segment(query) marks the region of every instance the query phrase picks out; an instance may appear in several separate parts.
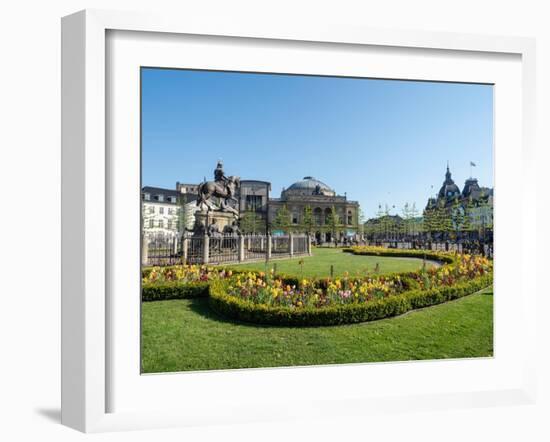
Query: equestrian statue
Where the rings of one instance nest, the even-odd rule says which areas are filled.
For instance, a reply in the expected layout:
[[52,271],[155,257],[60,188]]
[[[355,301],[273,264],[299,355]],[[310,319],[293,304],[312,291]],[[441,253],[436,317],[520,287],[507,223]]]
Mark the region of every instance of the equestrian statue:
[[[208,212],[213,211],[220,211],[235,214],[233,215],[238,216],[238,210],[233,207],[229,202],[239,202],[235,196],[240,186],[240,178],[237,176],[225,176],[223,168],[223,164],[220,159],[214,171],[214,181],[205,181],[198,186],[198,193],[197,204],[199,210]],[[218,204],[214,198],[219,198]]]

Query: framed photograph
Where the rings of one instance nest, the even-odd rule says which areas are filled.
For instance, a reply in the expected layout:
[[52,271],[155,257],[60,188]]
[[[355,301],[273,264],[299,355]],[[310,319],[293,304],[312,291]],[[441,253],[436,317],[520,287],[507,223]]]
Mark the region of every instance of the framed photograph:
[[85,11],[63,18],[62,151],[62,423],[84,432],[348,415],[443,407],[451,408],[532,402],[535,394],[534,335],[535,284],[524,264],[533,253],[536,191],[531,170],[534,160],[534,41],[518,38],[306,26],[299,29],[239,23],[224,24],[104,11]]

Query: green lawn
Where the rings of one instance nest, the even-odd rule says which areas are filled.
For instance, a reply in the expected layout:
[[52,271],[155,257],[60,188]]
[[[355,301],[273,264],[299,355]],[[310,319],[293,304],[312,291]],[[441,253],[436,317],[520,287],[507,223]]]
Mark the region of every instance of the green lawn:
[[162,301],[142,303],[142,369],[147,373],[194,370],[329,364],[334,363],[348,363],[493,356],[493,291],[488,289],[484,292],[472,295],[448,303],[410,312],[402,316],[368,323],[328,327],[281,327],[252,325],[232,322],[218,316],[209,309],[207,299]]
[[[345,271],[349,272],[350,276],[364,276],[367,272],[373,273],[377,263],[379,264],[380,273],[384,274],[398,272],[403,272],[419,270],[422,266],[422,259],[414,258],[363,256],[343,252],[340,248],[313,248],[313,256],[297,257],[292,259],[276,260],[270,261],[267,268],[269,270],[276,264],[278,272],[301,277],[321,277],[330,276],[330,266],[334,265],[334,276],[341,276]],[[262,271],[266,271],[266,265],[263,260],[262,262],[249,263],[236,265],[235,267]],[[303,275],[299,263],[303,259]],[[432,266],[436,264],[428,261],[426,266]]]

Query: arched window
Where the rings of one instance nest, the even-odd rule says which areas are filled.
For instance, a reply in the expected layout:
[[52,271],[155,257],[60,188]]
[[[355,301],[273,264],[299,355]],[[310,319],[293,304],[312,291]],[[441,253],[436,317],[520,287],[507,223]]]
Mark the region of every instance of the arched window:
[[318,207],[314,209],[313,213],[314,217],[314,221],[316,225],[321,225],[323,222],[322,217],[323,217],[321,208]]
[[328,223],[330,219],[330,217],[332,210],[330,208],[326,208],[325,211],[325,223]]

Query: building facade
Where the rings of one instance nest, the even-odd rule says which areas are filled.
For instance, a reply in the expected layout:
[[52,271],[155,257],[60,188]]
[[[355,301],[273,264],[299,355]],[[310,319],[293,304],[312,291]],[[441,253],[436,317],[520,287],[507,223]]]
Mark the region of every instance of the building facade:
[[181,212],[181,208],[178,204],[178,193],[174,190],[147,186],[142,188],[142,218],[143,232],[147,234],[160,234],[173,236],[177,234],[181,227],[180,222]]
[[[273,230],[277,230],[275,224],[281,213],[288,213],[289,219],[289,229],[300,231],[311,229],[310,233],[314,235],[317,243],[329,242],[347,237],[354,236],[357,232],[359,209],[358,201],[349,201],[346,195],[337,195],[335,191],[323,182],[311,176],[307,176],[282,191],[280,198],[273,198],[269,200],[268,215],[268,221]],[[312,222],[306,219],[310,210]]]
[[191,202],[196,200],[198,196],[198,184],[193,184],[176,182],[176,190],[177,194],[180,198],[180,202],[183,204]]
[[[315,236],[316,242],[321,243],[352,236],[357,233],[359,210],[358,202],[348,200],[346,195],[337,195],[335,191],[323,182],[309,176],[283,189],[279,198],[270,198],[271,182],[257,180],[241,180],[239,192],[236,196],[240,219],[240,227],[242,232],[264,234],[270,232],[276,234],[284,231],[307,232]],[[176,234],[193,227],[198,191],[198,184],[176,182],[176,190],[147,187],[142,188],[143,214],[143,227],[145,232],[154,233]],[[287,217],[282,224],[278,226],[282,214]]]
[[241,180],[239,192],[237,196],[238,200],[238,207],[241,223],[241,230],[245,233],[261,233],[266,234],[269,230],[269,222],[268,218],[270,199],[271,183],[265,181],[255,180]]
[[436,197],[430,197],[424,210],[424,222],[426,230],[437,230],[436,226],[432,226],[436,220],[441,226],[442,213],[447,221],[443,225],[445,230],[464,236],[473,235],[492,236],[493,220],[493,207],[494,189],[480,186],[477,179],[471,177],[467,179],[461,191],[452,178],[449,166],[447,166],[445,179]]

